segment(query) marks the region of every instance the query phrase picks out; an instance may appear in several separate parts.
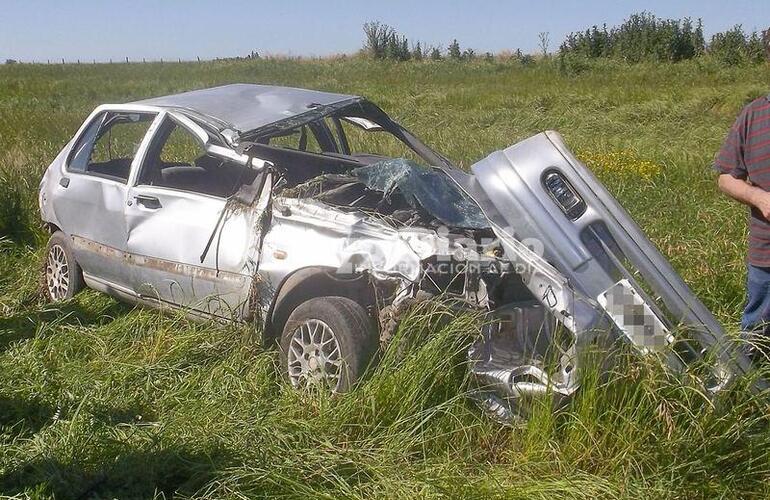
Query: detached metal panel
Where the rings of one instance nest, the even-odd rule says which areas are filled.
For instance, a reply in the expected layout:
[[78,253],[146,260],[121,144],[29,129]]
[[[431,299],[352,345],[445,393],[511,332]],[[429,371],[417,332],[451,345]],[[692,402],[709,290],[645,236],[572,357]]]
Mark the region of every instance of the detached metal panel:
[[[604,326],[609,315],[620,333],[642,324],[642,315],[626,318],[636,323],[623,326],[612,313],[607,315],[599,300],[621,283],[628,283],[628,294],[637,294],[655,315],[669,328],[678,327],[696,342],[688,348],[688,355],[699,357],[703,348],[713,348],[723,364],[717,371],[729,366],[728,373],[721,373],[720,379],[748,369],[748,358],[729,351],[723,329],[710,312],[692,292],[628,214],[588,169],[574,157],[557,132],[544,132],[488,156],[471,167],[476,181],[487,197],[484,209],[493,213],[491,217],[504,221],[518,240],[531,240],[542,244],[542,256],[567,278],[576,295],[575,304],[587,302],[592,305],[575,317],[576,333]],[[629,311],[640,305],[629,300]]]

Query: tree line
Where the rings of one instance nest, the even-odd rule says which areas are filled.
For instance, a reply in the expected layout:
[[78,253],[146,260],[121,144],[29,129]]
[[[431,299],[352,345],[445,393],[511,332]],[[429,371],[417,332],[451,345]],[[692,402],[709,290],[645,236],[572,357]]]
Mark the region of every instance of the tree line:
[[[389,25],[373,21],[364,23],[363,28],[365,39],[362,52],[375,59],[383,59],[399,61],[413,60],[417,61],[428,60],[440,60],[446,58],[452,60],[471,60],[479,57],[472,48],[461,49],[459,42],[455,39],[450,43],[445,51],[437,46],[429,46],[418,41],[410,45],[408,38]],[[493,54],[487,52],[481,57],[493,59]]]
[[648,12],[643,12],[632,15],[619,26],[610,28],[605,25],[600,28],[595,26],[582,32],[570,33],[559,49],[559,55],[564,56],[572,55],[588,58],[607,58],[624,60],[631,63],[644,62],[676,62],[702,56],[707,54],[719,61],[729,65],[765,62],[770,55],[770,28],[761,35],[756,32],[747,33],[738,25],[726,31],[714,34],[708,44],[705,39],[702,20],[693,21],[689,18],[679,19],[661,19]]
[[[746,33],[739,24],[726,31],[714,34],[708,42],[705,38],[702,19],[662,19],[648,12],[634,13],[620,25],[612,27],[594,25],[586,30],[570,33],[560,45],[557,54],[559,58],[597,59],[602,58],[621,60],[631,63],[648,62],[677,62],[707,55],[727,65],[755,64],[770,60],[770,28],[760,33]],[[375,59],[402,61],[440,60],[447,59],[458,61],[482,58],[491,60],[495,57],[490,52],[480,55],[469,48],[462,50],[456,38],[449,44],[446,50],[418,42],[410,45],[408,38],[390,26],[376,21],[364,23],[363,29],[365,37],[362,53]],[[548,58],[549,33],[539,33],[539,47],[542,55]],[[526,64],[534,61],[533,56],[517,50],[509,55]]]

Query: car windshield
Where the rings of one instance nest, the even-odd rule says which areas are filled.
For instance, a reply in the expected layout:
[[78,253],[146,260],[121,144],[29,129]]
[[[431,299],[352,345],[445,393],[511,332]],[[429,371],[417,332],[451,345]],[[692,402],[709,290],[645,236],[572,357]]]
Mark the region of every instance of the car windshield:
[[466,195],[445,173],[438,169],[423,167],[403,158],[397,158],[383,161],[355,169],[351,172],[370,189],[378,191],[388,198],[397,189],[412,208],[421,207],[445,225],[456,228],[484,229],[489,227],[489,222],[477,204]]

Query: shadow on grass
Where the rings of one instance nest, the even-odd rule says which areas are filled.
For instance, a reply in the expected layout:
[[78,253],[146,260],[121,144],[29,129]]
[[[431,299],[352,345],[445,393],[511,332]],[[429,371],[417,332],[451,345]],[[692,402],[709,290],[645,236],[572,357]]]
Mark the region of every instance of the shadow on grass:
[[20,313],[0,319],[0,350],[4,350],[13,343],[25,339],[32,338],[40,326],[46,323],[55,323],[59,325],[74,325],[78,326],[99,325],[107,323],[118,317],[126,314],[132,310],[132,306],[118,302],[114,302],[99,311],[89,311],[73,300],[60,305],[51,305],[41,310]]
[[152,498],[162,492],[166,499],[177,495],[188,496],[193,494],[213,479],[216,472],[232,463],[229,452],[219,451],[209,455],[180,448],[159,451],[120,453],[115,456],[103,456],[98,463],[86,465],[76,462],[66,463],[50,458],[42,458],[30,461],[0,478],[0,490],[7,494],[29,493],[33,492],[51,495],[58,499],[109,498]]
[[55,410],[51,407],[35,400],[27,400],[14,397],[0,396],[0,426],[5,427],[13,427],[17,434],[32,434],[37,432],[52,421]]
[[150,422],[154,422],[158,419],[150,403],[138,401],[137,402],[129,403],[116,406],[97,406],[90,411],[94,418],[108,425],[131,424],[137,424]]

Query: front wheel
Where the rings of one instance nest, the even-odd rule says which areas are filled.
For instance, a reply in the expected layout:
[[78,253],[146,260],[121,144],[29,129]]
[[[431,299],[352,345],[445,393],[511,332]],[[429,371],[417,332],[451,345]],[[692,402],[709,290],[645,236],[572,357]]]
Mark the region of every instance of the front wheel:
[[51,237],[48,242],[42,270],[42,291],[45,299],[49,302],[58,302],[70,299],[83,288],[82,273],[80,267],[75,260],[69,245],[69,240],[63,232],[57,230]]
[[333,392],[346,392],[362,376],[369,364],[378,346],[378,338],[372,321],[364,308],[353,300],[343,297],[317,297],[300,304],[288,318],[281,337],[281,363],[283,372],[293,386],[299,388],[314,386],[326,387]]

